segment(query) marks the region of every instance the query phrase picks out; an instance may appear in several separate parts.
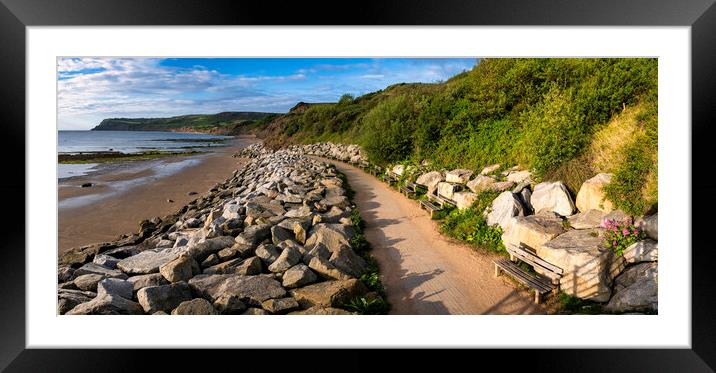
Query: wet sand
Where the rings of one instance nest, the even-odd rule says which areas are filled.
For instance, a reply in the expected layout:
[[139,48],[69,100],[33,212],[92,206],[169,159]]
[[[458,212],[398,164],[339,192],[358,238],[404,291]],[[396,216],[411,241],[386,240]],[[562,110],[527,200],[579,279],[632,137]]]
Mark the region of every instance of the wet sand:
[[[244,164],[247,160],[231,157],[237,150],[258,141],[256,138],[242,137],[233,140],[230,146],[207,155],[180,157],[138,162],[154,162],[149,164],[126,162],[101,166],[98,173],[62,180],[58,188],[58,236],[59,252],[64,252],[69,248],[113,240],[123,234],[129,234],[138,231],[139,221],[157,216],[165,216],[178,210],[186,204],[203,195],[218,182],[223,182]],[[176,172],[165,174],[141,168],[148,165],[167,168],[184,166]],[[93,187],[81,188],[82,183],[94,183]],[[192,191],[199,194],[189,196]]]

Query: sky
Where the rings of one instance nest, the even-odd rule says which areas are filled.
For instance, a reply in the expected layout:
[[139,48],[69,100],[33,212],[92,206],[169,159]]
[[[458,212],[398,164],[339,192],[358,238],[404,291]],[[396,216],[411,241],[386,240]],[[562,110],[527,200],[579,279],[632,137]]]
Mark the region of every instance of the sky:
[[463,71],[471,69],[478,62],[475,58],[292,58],[60,58],[57,62],[58,94],[58,129],[63,130],[83,130],[90,129],[106,118],[162,117],[191,114],[210,114],[225,111],[253,111],[285,113],[298,102],[335,102],[345,93],[357,96],[382,89],[393,84],[419,82],[431,83],[445,80]]

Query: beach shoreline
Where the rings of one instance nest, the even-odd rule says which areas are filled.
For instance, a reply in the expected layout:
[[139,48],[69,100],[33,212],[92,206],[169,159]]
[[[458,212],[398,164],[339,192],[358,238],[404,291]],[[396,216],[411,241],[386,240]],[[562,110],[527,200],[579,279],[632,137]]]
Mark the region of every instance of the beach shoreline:
[[[230,145],[208,154],[180,157],[169,157],[156,160],[108,163],[88,174],[58,180],[58,255],[74,247],[115,240],[119,235],[138,232],[140,220],[171,214],[195,199],[207,194],[210,188],[228,178],[245,164],[245,160],[231,156],[239,150],[260,140],[250,136],[240,136],[230,141]],[[90,183],[91,187],[84,188],[80,185]]]

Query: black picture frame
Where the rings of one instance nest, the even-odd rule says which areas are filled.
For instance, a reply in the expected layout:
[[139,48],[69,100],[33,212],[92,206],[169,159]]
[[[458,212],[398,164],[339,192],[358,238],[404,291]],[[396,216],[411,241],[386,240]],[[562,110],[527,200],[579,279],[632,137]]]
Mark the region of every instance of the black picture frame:
[[[629,0],[574,0],[466,1],[456,0],[396,2],[390,1],[370,1],[350,4],[346,7],[322,1],[277,3],[256,1],[146,0],[0,0],[0,77],[0,97],[4,180],[0,185],[7,211],[1,217],[5,233],[0,241],[0,367],[10,371],[140,371],[146,360],[163,361],[165,370],[184,366],[185,360],[169,356],[177,351],[159,350],[54,350],[25,349],[25,231],[25,200],[32,198],[25,189],[25,66],[26,26],[141,25],[486,25],[691,26],[692,90],[692,123],[674,123],[692,134],[692,198],[714,195],[716,182],[696,172],[712,170],[715,159],[712,149],[714,100],[716,88],[716,7],[713,0]],[[668,371],[689,372],[712,372],[716,367],[716,279],[711,268],[716,261],[716,253],[709,235],[708,207],[697,209],[692,205],[692,226],[692,349],[522,350],[471,350],[468,355],[436,357],[421,365],[445,367],[446,362],[468,363],[488,359],[516,368],[557,371],[652,372]],[[330,354],[332,360],[338,358],[341,364],[336,370],[384,369],[393,364],[402,364],[407,358],[402,351],[391,351],[390,360],[384,361],[370,351],[343,351]],[[226,351],[202,351],[190,353],[202,361],[220,361],[228,356]],[[241,364],[241,370],[258,369],[267,363],[265,359],[244,359]],[[305,351],[282,352],[282,361],[306,357]],[[255,356],[255,352],[236,352],[228,355],[238,357]],[[618,344],[618,335],[627,331],[604,331],[613,335]]]

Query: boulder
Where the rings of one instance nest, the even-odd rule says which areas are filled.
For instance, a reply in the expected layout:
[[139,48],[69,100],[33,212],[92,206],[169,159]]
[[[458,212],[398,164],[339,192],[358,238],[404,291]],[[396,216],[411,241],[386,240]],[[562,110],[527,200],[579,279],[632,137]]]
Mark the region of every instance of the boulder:
[[315,306],[302,311],[295,311],[288,314],[291,315],[353,315],[353,313],[347,311],[339,308],[327,307]]
[[608,312],[654,312],[658,311],[658,267],[656,262],[642,263],[628,267],[620,276],[615,279],[614,294],[603,309]]
[[236,258],[207,268],[202,271],[203,274],[229,274],[234,273],[235,268],[242,264],[244,260],[241,258]]
[[492,173],[496,171],[500,168],[501,165],[499,164],[494,164],[492,165],[491,165],[484,167],[480,173],[480,175],[487,175]]
[[294,239],[294,235],[292,231],[281,227],[277,225],[272,227],[271,226],[271,231],[272,243],[277,244],[285,240]]
[[308,267],[323,277],[328,279],[343,280],[350,279],[351,276],[340,270],[333,265],[330,261],[323,258],[319,256],[315,256],[310,258],[308,265]]
[[576,229],[588,229],[600,227],[606,215],[607,214],[600,210],[592,209],[585,212],[580,212],[576,214],[569,217],[568,219],[570,226]]
[[104,275],[105,277],[118,278],[122,278],[126,279],[128,277],[119,270],[113,269],[108,268],[94,263],[88,263],[74,271],[73,275],[76,277],[87,274],[95,274]]
[[174,260],[179,256],[175,253],[169,252],[159,252],[152,250],[148,250],[122,260],[117,265],[117,267],[124,272],[131,275],[134,274],[146,274],[158,272],[160,267]]
[[116,269],[120,259],[115,258],[111,256],[104,254],[99,254],[94,256],[93,263],[112,269]]
[[252,308],[248,308],[244,313],[243,311],[242,315],[268,315],[268,312],[260,308],[250,307]]
[[58,269],[58,282],[61,283],[67,282],[73,279],[74,275],[75,269],[69,266],[60,266]]
[[203,268],[207,268],[215,265],[219,263],[220,262],[217,254],[211,254],[201,263],[201,267]]
[[58,303],[57,310],[58,314],[65,314],[72,309],[78,305],[84,303],[88,302],[95,298],[97,294],[93,292],[87,291],[64,289],[60,289],[58,292]]
[[238,251],[232,247],[228,248],[225,248],[221,250],[215,254],[218,258],[218,260],[222,262],[231,259],[237,255]]
[[418,184],[427,186],[428,193],[432,194],[435,192],[438,183],[444,180],[442,173],[436,171],[432,171],[421,175],[414,181]]
[[531,178],[531,174],[529,171],[523,170],[522,171],[518,171],[510,172],[507,176],[507,181],[513,182],[516,183],[520,183]]
[[438,195],[449,199],[453,199],[454,193],[461,190],[461,185],[447,182],[440,182],[437,186],[437,193]]
[[587,211],[593,209],[602,211],[609,214],[614,208],[613,203],[606,198],[603,188],[610,183],[613,175],[609,173],[600,173],[585,181],[577,194],[575,205],[581,211]]
[[273,314],[284,314],[299,308],[299,304],[295,299],[291,297],[265,300],[261,305],[263,309]]
[[521,242],[532,248],[537,249],[547,242],[565,232],[562,220],[558,215],[550,212],[546,212],[541,214],[516,217],[509,229],[503,232],[502,239],[505,245],[512,245],[512,247],[518,247]]
[[211,303],[206,300],[202,298],[196,298],[191,300],[185,301],[181,303],[173,310],[171,312],[172,315],[216,315],[217,313]]
[[350,246],[350,238],[356,233],[352,227],[341,224],[327,224],[321,223],[313,227],[310,232],[310,235],[305,244],[305,249],[309,251],[316,245],[321,244],[325,246],[329,251],[333,252],[342,246]]
[[404,173],[405,169],[405,166],[400,164],[392,167],[391,170],[392,172],[400,176]]
[[213,307],[222,315],[231,314],[235,315],[240,314],[246,310],[247,306],[240,300],[238,296],[234,295],[222,295],[213,303]]
[[303,309],[317,306],[328,307],[342,307],[349,303],[354,298],[362,296],[368,292],[367,288],[357,279],[349,279],[340,281],[328,281],[315,284],[292,290],[291,293]]
[[508,181],[505,181],[501,182],[497,182],[491,185],[490,189],[497,192],[503,192],[511,189],[515,184],[514,182]]
[[337,250],[333,252],[329,259],[330,263],[339,270],[356,278],[361,276],[366,271],[366,263],[364,259],[359,256],[349,247],[345,246],[341,246]]
[[257,247],[255,252],[256,256],[260,258],[268,267],[278,258],[281,253],[274,245],[270,244],[263,244]]
[[104,279],[97,284],[97,295],[100,296],[107,294],[118,296],[127,299],[132,299],[133,295],[133,283],[126,280],[119,279],[113,278]]
[[218,253],[221,250],[228,247],[232,247],[234,244],[234,237],[228,236],[221,236],[207,239],[203,242],[198,243],[190,247],[187,253],[191,256],[198,262],[202,262],[212,254]]
[[108,315],[131,314],[142,314],[142,307],[137,303],[119,296],[109,294],[105,294],[101,296],[97,296],[89,302],[79,304],[66,313],[68,315]]
[[658,214],[654,214],[649,216],[644,217],[636,222],[636,226],[640,229],[644,231],[648,237],[654,240],[658,240]]
[[470,192],[458,192],[453,194],[453,200],[457,203],[457,208],[461,210],[465,209],[470,208],[477,199],[477,194]]
[[133,285],[133,291],[136,292],[140,289],[146,287],[150,287],[164,285],[168,284],[167,280],[159,273],[152,273],[154,274],[141,275],[129,277],[127,281]]
[[285,220],[278,224],[279,227],[286,229],[294,233],[292,238],[304,245],[308,236],[308,232],[311,227],[311,218],[290,218]]
[[183,255],[161,266],[159,269],[160,274],[168,281],[174,283],[174,282],[187,281],[194,275],[192,269],[195,265],[198,266],[190,255]]
[[289,269],[283,274],[282,283],[283,287],[288,288],[295,288],[304,286],[315,282],[318,278],[314,272],[307,266],[303,264],[297,264]]
[[488,225],[498,225],[505,231],[509,230],[514,222],[516,217],[520,216],[524,216],[524,209],[518,198],[511,191],[505,191],[495,198],[487,211],[487,221]]
[[342,195],[338,196],[332,196],[324,198],[319,202],[319,204],[327,206],[335,207],[340,208],[345,208],[349,205],[349,201],[347,197]]
[[629,215],[623,211],[618,209],[612,211],[604,216],[604,220],[611,220],[618,223],[627,224],[627,225],[632,224],[633,221],[632,216]]
[[235,239],[237,243],[249,244],[255,246],[257,245],[266,239],[271,238],[271,224],[259,224],[257,225],[253,225],[248,227],[241,233]]
[[297,249],[291,247],[284,249],[277,259],[268,267],[269,271],[276,273],[280,273],[284,272],[296,264],[300,262],[302,255]]
[[467,183],[467,187],[473,192],[478,194],[486,190],[490,190],[492,186],[497,181],[493,178],[488,176],[478,175]]
[[615,252],[604,245],[603,229],[587,229],[585,230],[571,230],[536,248],[539,257],[563,269],[564,273],[560,281],[560,290],[570,295],[599,302],[605,302],[610,299],[612,280],[623,267],[624,258],[616,256]]
[[312,213],[311,209],[307,206],[301,206],[301,207],[287,211],[284,215],[284,217],[289,218],[299,218],[310,217]]
[[81,290],[85,291],[89,291],[96,292],[97,290],[97,284],[108,276],[101,274],[84,274],[86,275],[81,275],[75,278],[73,282],[76,287]]
[[472,175],[474,171],[466,169],[457,169],[450,171],[446,172],[445,179],[446,182],[461,184],[466,184]]
[[635,243],[626,248],[623,252],[623,256],[627,263],[653,262],[658,260],[658,242],[650,239],[646,239]]
[[204,298],[211,301],[215,301],[222,296],[229,296],[233,295],[246,304],[257,306],[267,299],[284,297],[286,292],[279,282],[267,275],[246,276],[240,275],[198,275],[190,280],[189,284],[194,292]]
[[536,214],[547,211],[551,211],[563,216],[569,216],[573,214],[575,210],[575,207],[571,197],[565,185],[561,182],[544,182],[536,185],[531,197],[531,203]]
[[178,306],[182,302],[193,299],[190,288],[186,282],[178,282],[173,284],[142,288],[137,293],[137,298],[140,304],[146,313],[153,313],[157,311],[162,311],[169,312]]

